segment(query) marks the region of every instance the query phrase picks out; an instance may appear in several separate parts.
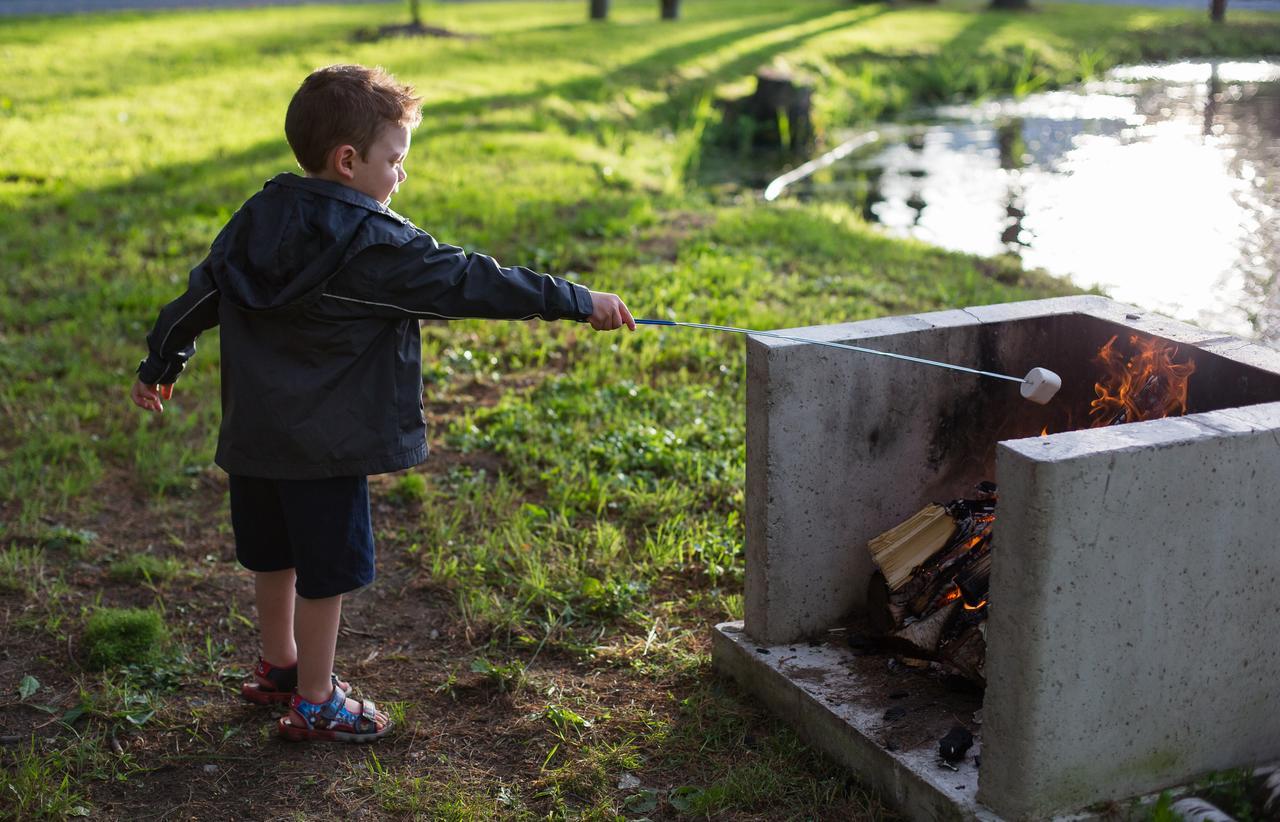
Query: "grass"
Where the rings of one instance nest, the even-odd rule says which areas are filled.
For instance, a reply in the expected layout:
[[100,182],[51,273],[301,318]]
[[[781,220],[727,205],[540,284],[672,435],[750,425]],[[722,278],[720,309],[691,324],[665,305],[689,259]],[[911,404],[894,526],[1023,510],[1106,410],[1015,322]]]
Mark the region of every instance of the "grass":
[[[383,64],[426,96],[398,208],[439,238],[622,294],[637,315],[757,327],[788,327],[1068,293],[1068,287],[1006,259],[980,259],[884,237],[845,206],[760,202],[740,185],[739,135],[723,134],[715,99],[748,91],[752,72],[771,61],[792,66],[814,82],[818,135],[934,101],[1054,87],[1125,61],[1203,54],[1253,56],[1276,43],[1276,17],[1234,12],[1227,27],[1209,27],[1202,12],[1044,4],[1026,15],[983,11],[978,2],[854,6],[834,0],[711,0],[688,4],[679,23],[660,23],[650,1],[620,0],[608,24],[588,24],[580,2],[467,3],[427,7],[425,22],[481,37],[354,43],[354,30],[404,20],[403,4],[6,18],[0,45],[11,82],[0,93],[0,246],[8,285],[0,297],[0,590],[4,651],[43,684],[44,707],[25,706],[34,743],[0,753],[23,816],[64,816],[81,807],[132,817],[146,798],[173,793],[161,763],[182,762],[181,779],[201,784],[193,814],[338,816],[372,799],[386,812],[433,818],[616,818],[617,814],[731,818],[879,818],[887,812],[842,771],[709,672],[706,625],[742,614],[745,361],[741,339],[682,329],[602,336],[574,323],[430,323],[423,327],[424,370],[434,458],[417,470],[373,481],[382,580],[368,598],[353,600],[338,663],[395,713],[402,730],[374,752],[342,750],[316,765],[272,744],[265,716],[227,706],[255,651],[250,584],[234,567],[223,477],[211,464],[219,414],[217,330],[207,333],[162,418],[140,414],[125,397],[149,325],[234,209],[273,174],[294,168],[280,129],[287,99],[310,68],[339,60]],[[129,654],[105,651],[83,670],[70,650],[97,646],[77,615],[101,608],[141,609],[137,631],[155,631],[162,611],[173,639],[169,651],[119,668]],[[278,807],[280,771],[324,788],[300,807]]]
[[158,657],[161,645],[167,638],[168,632],[161,614],[153,610],[135,609],[103,608],[94,612],[86,622],[82,640],[88,666],[98,670],[128,665],[142,665],[153,661]]

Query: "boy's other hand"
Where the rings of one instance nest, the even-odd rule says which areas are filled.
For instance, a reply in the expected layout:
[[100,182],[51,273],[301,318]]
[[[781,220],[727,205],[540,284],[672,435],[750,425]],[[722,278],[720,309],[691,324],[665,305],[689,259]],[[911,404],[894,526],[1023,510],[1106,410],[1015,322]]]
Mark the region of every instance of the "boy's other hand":
[[161,400],[167,400],[172,397],[173,385],[150,385],[144,384],[139,381],[135,381],[130,394],[132,400],[138,407],[160,413],[164,412]]
[[600,331],[608,331],[615,330],[625,325],[633,332],[636,327],[635,322],[627,307],[617,295],[610,293],[591,291],[593,310],[588,320],[594,329]]

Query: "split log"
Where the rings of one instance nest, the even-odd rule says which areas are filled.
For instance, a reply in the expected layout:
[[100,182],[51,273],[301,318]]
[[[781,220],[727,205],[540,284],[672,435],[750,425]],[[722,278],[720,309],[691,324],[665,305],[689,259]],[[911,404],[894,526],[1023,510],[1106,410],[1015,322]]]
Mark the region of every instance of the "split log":
[[890,590],[896,591],[912,578],[913,571],[946,546],[957,530],[956,522],[942,505],[931,504],[900,524],[869,541],[868,546],[873,560],[883,573]]
[[905,655],[931,659],[935,658],[945,629],[959,605],[958,599],[939,609],[928,616],[890,633],[887,639],[889,646]]
[[967,678],[985,684],[985,637],[981,625],[972,625],[943,647],[940,654],[942,661]]
[[956,583],[966,604],[976,606],[986,601],[988,593],[992,558],[991,551],[976,555],[956,576]]

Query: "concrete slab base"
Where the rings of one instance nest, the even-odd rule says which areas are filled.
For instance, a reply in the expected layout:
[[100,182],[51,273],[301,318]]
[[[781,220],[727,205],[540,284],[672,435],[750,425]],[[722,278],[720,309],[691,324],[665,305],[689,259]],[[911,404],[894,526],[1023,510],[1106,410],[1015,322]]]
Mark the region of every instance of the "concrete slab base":
[[[980,727],[972,717],[982,704],[979,696],[947,693],[943,685],[924,676],[892,675],[885,656],[859,656],[833,642],[814,645],[804,642],[764,647],[751,639],[743,630],[742,621],[717,624],[713,631],[713,662],[718,671],[730,676],[796,729],[806,741],[854,771],[862,782],[914,820],[981,820],[995,822],[999,818],[977,802],[978,758],[981,754]],[[957,723],[976,731],[974,745],[953,771],[938,756],[938,741]],[[896,721],[885,720],[887,709],[905,707],[908,716]]]

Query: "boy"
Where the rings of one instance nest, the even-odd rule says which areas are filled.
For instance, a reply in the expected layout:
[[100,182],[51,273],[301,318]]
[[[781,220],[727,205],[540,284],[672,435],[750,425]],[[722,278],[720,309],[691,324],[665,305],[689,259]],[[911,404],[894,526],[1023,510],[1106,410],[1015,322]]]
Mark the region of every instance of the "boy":
[[241,694],[252,702],[290,704],[277,727],[290,740],[372,741],[389,731],[390,720],[369,701],[346,699],[349,686],[332,673],[343,594],[368,585],[374,579],[374,553],[366,475],[406,469],[427,457],[422,400],[419,318],[587,319],[597,331],[636,325],[620,298],[518,267],[502,268],[492,258],[441,244],[387,207],[405,176],[411,131],[421,122],[420,98],[380,69],[338,64],[312,72],[291,99],[284,124],[288,141],[306,177],[280,173],[244,204],[215,238],[208,256],[190,274],[187,292],[163,308],[147,340],[150,354],[139,366],[130,398],[142,408],[160,413],[201,332],[220,323],[222,416],[215,462],[228,473],[237,560],[254,573],[262,649],[254,680],[245,683]]

